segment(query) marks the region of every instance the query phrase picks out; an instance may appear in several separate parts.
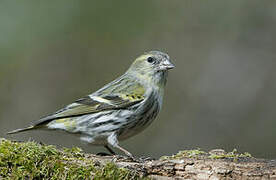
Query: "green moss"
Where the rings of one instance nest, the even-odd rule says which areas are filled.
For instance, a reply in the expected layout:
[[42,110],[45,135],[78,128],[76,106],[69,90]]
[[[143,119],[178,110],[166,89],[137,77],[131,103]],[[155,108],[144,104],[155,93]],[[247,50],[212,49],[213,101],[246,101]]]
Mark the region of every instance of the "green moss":
[[237,153],[239,152],[235,149],[231,152],[225,153],[215,154],[211,154],[208,156],[212,159],[223,159],[230,158],[234,159],[243,158],[248,158],[252,157],[251,154],[247,152],[243,153]]
[[57,147],[46,145],[41,145],[34,142],[30,142],[20,143],[2,139],[0,142],[0,178],[9,179],[81,179],[91,179],[93,176],[93,179],[139,179],[139,176],[135,173],[123,168],[119,168],[112,163],[108,163],[104,166],[96,166],[94,162],[91,159],[85,158],[85,156],[79,148],[65,149],[61,151],[55,148]]
[[187,158],[204,159],[208,158],[215,159],[230,159],[235,160],[243,158],[251,158],[252,156],[248,152],[242,153],[238,153],[238,152],[235,148],[234,150],[230,152],[226,152],[223,150],[214,150],[209,152],[209,153],[199,150],[201,149],[196,149],[194,150],[188,150],[180,151],[176,154],[171,156],[163,156],[159,159],[162,160],[167,160],[178,159]]
[[193,150],[186,150],[180,151],[176,154],[171,156],[163,156],[160,158],[161,160],[174,159],[189,158],[197,158],[208,153],[205,152],[200,150],[200,149],[197,149]]

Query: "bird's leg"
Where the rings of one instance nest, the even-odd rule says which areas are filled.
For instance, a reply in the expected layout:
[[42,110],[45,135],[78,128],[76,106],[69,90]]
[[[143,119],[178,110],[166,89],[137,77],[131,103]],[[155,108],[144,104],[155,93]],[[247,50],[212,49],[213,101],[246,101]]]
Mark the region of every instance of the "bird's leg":
[[135,159],[133,155],[125,149],[120,146],[119,145],[117,137],[118,136],[114,133],[108,137],[107,140],[109,144],[113,147],[118,149],[123,152],[129,157],[132,159]]
[[117,154],[107,145],[103,146],[113,155]]
[[114,146],[114,147],[125,153],[127,156],[133,159],[134,159],[134,156],[128,151],[117,144]]

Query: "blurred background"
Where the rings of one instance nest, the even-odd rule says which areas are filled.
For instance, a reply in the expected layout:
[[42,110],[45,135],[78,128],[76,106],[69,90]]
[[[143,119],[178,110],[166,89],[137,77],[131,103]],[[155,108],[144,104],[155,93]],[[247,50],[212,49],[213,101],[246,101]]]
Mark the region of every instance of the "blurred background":
[[32,139],[61,147],[79,146],[87,152],[95,153],[106,149],[80,143],[76,137],[59,132],[36,131],[10,136],[4,135],[7,131],[26,126],[30,122],[46,115],[98,89],[123,73],[137,56],[149,50],[160,50],[168,53],[176,67],[170,72],[162,111],[152,125],[143,132],[121,143],[124,147],[137,156],[149,156],[156,157],[173,154],[180,150],[199,148],[206,151],[217,148],[222,148],[229,151],[236,147],[240,152],[249,151],[253,156],[267,158],[276,158],[276,70],[276,1],[238,0],[227,1],[215,0],[208,1],[190,0],[179,0],[169,1],[165,0],[113,1],[84,1],[63,0],[59,1],[0,1],[0,137],[21,140]]

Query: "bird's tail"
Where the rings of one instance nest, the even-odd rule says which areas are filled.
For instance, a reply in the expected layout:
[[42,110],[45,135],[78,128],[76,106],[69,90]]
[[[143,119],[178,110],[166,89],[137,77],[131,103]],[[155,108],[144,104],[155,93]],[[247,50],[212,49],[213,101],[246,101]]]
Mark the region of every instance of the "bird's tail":
[[35,126],[30,126],[25,128],[19,129],[14,130],[12,131],[6,133],[8,134],[14,134],[26,131],[30,130],[35,129]]

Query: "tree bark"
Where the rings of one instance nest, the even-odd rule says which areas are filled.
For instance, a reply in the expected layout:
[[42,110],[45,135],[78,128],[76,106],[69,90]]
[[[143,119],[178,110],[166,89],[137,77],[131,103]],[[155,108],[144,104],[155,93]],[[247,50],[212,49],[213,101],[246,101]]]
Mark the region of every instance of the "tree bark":
[[219,153],[223,152],[217,156],[213,156],[211,155],[218,150],[213,150],[203,155],[198,155],[190,157],[174,158],[162,160],[148,160],[144,162],[134,162],[124,158],[120,159],[115,159],[111,157],[101,157],[93,155],[89,155],[88,157],[94,159],[94,161],[100,164],[104,164],[107,162],[112,161],[119,167],[127,168],[129,170],[138,172],[141,176],[145,176],[156,179],[192,179],[203,180],[210,179],[214,180],[219,179],[233,179],[237,180],[244,179],[248,179],[252,180],[259,179],[276,179],[276,161],[274,160],[256,159],[258,158],[248,157],[228,157],[223,155],[224,150],[219,150]]
[[213,150],[207,153],[199,150],[189,150],[181,151],[175,155],[162,157],[157,160],[147,160],[143,159],[133,160],[123,156],[101,156],[92,154],[84,153],[78,148],[66,149],[57,149],[53,146],[39,144],[34,142],[19,142],[0,139],[0,179],[5,178],[9,178],[20,177],[24,179],[47,179],[54,175],[58,178],[71,177],[71,178],[78,177],[78,179],[90,179],[94,177],[108,179],[117,177],[119,179],[136,179],[139,177],[147,177],[155,179],[189,179],[204,180],[209,179],[213,180],[220,179],[233,179],[237,180],[244,179],[276,179],[276,161],[272,160],[258,159],[253,157],[248,153],[241,154],[234,150],[228,153],[220,149]]

